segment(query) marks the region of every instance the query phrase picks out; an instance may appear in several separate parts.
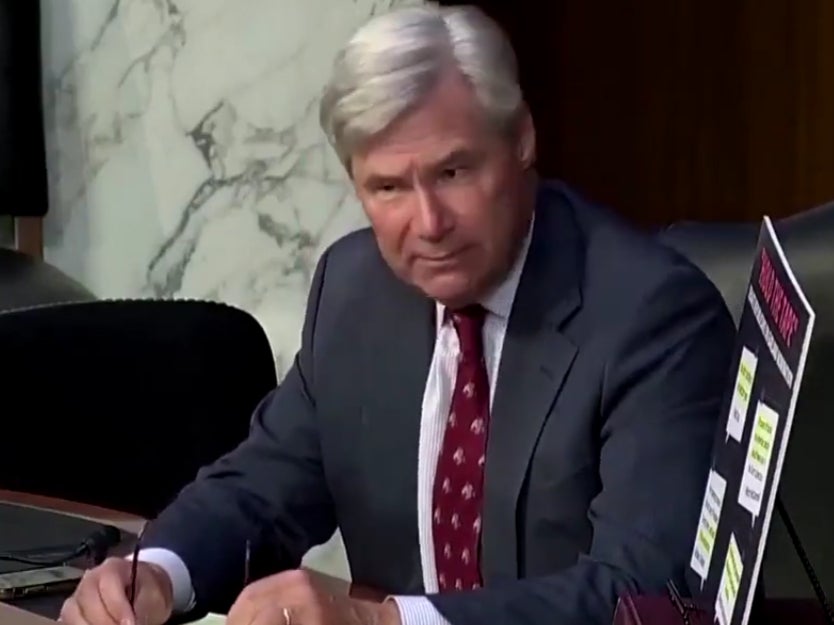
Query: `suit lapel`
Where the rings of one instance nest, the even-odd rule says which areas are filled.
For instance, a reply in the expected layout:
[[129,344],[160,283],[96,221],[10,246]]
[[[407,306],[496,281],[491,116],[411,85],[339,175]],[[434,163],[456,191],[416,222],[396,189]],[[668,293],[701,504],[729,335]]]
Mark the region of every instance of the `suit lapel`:
[[[369,476],[379,480],[379,505],[384,511],[396,510],[397,523],[390,523],[391,535],[369,536],[370,541],[390,548],[385,557],[392,561],[391,575],[410,575],[411,579],[397,580],[401,585],[419,591],[422,587],[422,571],[420,562],[417,517],[417,484],[418,446],[423,396],[435,341],[435,304],[398,280],[385,268],[387,284],[379,291],[386,293],[373,308],[364,324],[365,332],[361,363],[363,380],[362,421],[366,439],[363,444]],[[403,558],[414,563],[409,572],[403,571]],[[375,528],[384,534],[388,534],[384,528]]]
[[560,203],[543,201],[547,192],[543,191],[539,198],[533,235],[511,314],[504,343],[490,421],[485,479],[482,550],[482,565],[485,581],[493,583],[505,579],[516,579],[519,573],[517,547],[520,531],[516,524],[518,499],[538,437],[576,353],[576,347],[559,329],[580,304],[581,249],[578,230],[568,207]]

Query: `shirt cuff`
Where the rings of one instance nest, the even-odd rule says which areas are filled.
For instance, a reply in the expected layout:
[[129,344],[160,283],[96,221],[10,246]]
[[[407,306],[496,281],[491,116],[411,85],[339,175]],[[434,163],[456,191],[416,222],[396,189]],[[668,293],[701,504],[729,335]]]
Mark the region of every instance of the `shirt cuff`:
[[398,608],[402,625],[451,625],[425,596],[392,596],[388,598],[396,603]]
[[[173,597],[173,613],[185,613],[192,609],[195,603],[195,595],[187,566],[177,554],[167,549],[159,548],[148,548],[139,550],[138,561],[156,565],[163,569],[171,581]],[[129,561],[133,556],[128,556]]]

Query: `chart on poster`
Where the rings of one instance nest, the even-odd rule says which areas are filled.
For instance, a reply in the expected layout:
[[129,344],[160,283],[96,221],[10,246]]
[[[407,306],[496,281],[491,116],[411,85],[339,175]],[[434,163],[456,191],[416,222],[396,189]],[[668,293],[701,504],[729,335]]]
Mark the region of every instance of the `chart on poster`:
[[707,479],[688,572],[689,585],[700,605],[713,610],[713,620],[720,625],[747,625],[758,579],[805,364],[813,329],[815,315],[792,271],[770,220],[764,218],[737,333],[734,364],[722,407],[722,419],[716,433],[711,466]]

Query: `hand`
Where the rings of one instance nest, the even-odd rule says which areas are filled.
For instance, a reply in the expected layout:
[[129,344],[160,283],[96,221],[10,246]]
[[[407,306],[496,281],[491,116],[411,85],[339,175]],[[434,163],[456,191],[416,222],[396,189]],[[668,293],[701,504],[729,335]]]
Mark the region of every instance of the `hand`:
[[262,579],[247,586],[239,596],[228,614],[227,625],[401,625],[398,608],[393,602],[373,603],[331,593],[308,571],[296,570],[281,573]]
[[122,558],[109,558],[96,568],[86,571],[72,596],[65,601],[58,621],[72,625],[162,625],[171,617],[173,606],[173,594],[171,582],[164,570],[153,564],[139,562],[137,566],[135,612],[131,608],[128,598],[128,588],[130,584],[132,562]]

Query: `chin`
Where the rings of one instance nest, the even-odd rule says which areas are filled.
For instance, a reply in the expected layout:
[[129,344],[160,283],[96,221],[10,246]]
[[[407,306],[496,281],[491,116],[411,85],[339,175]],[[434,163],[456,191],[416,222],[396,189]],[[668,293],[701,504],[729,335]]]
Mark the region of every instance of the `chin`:
[[475,302],[478,298],[477,293],[470,280],[465,280],[458,276],[437,277],[416,286],[428,297],[450,308],[458,308]]

